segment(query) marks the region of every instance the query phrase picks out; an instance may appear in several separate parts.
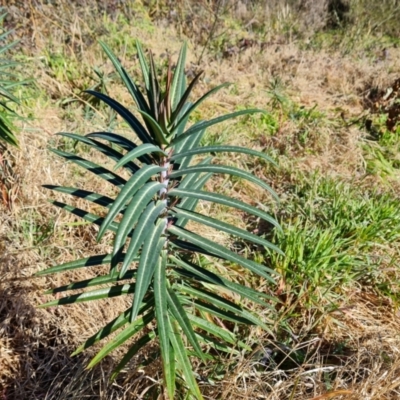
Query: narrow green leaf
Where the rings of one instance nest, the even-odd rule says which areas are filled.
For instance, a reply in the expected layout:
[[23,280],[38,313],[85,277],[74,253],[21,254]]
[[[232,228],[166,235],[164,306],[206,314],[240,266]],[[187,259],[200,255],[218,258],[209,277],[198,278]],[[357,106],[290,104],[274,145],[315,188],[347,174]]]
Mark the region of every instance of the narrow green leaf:
[[133,150],[123,156],[116,165],[115,164],[114,170],[116,170],[127,163],[135,159],[140,157],[142,155],[147,154],[158,153],[167,156],[167,154],[158,146],[148,143],[139,146]]
[[[185,130],[185,129],[190,117],[190,115],[186,115],[185,119],[181,121],[180,125],[176,128],[175,135],[177,136],[181,135]],[[181,118],[191,106],[193,104],[190,102],[186,102],[188,103],[185,103],[180,113],[174,121],[174,123],[173,127],[177,126],[176,125],[177,118]],[[178,145],[173,149],[178,152],[182,150],[178,150]],[[171,127],[169,127],[170,129],[171,131]]]
[[138,192],[145,182],[151,178],[154,175],[162,171],[165,171],[165,169],[155,165],[145,165],[142,169],[134,174],[124,186],[115,200],[114,203],[100,228],[97,239],[99,241],[105,232],[108,226],[122,209],[129,200]]
[[37,306],[40,308],[69,304],[73,304],[83,302],[115,297],[128,294],[135,292],[135,283],[129,283],[131,284],[120,285],[86,292],[74,295],[67,296],[60,299],[51,301]]
[[273,250],[282,255],[285,255],[280,249],[268,241],[258,236],[248,232],[246,230],[235,227],[235,226],[201,214],[176,207],[172,208],[173,213],[172,214],[179,218],[186,218],[196,222],[198,222],[216,229],[238,237],[243,239],[269,248]]
[[137,135],[140,140],[144,143],[152,143],[153,141],[149,135],[146,130],[136,117],[126,108],[116,101],[110,97],[102,93],[91,90],[86,90],[85,92],[90,94],[96,97],[104,102],[117,112],[129,125]]
[[104,132],[92,132],[94,133],[87,134],[86,137],[91,138],[93,137],[109,141],[111,143],[117,144],[120,147],[128,151],[130,151],[138,147],[137,145],[128,139],[122,136],[118,135],[114,133]]
[[[195,173],[193,174],[189,174],[184,177],[180,183],[179,186],[180,189],[184,189],[199,190],[203,188],[207,181],[211,178],[213,174],[209,173],[201,176],[202,173]],[[180,209],[190,210],[194,210],[198,203],[199,199],[197,198],[186,197],[181,199],[179,203]],[[184,227],[189,219],[181,218],[176,223],[177,226]],[[200,163],[202,164],[208,164],[213,157],[208,157]]]
[[[90,213],[86,211],[66,204],[61,202],[49,200],[49,202],[53,204],[55,206],[63,209],[87,221],[99,226],[104,222],[104,218],[100,217],[97,215]],[[114,232],[116,232],[119,224],[115,222],[111,222],[107,228],[108,229]]]
[[257,216],[261,218],[270,223],[276,227],[281,231],[281,228],[279,224],[276,220],[266,213],[256,208],[241,201],[220,194],[204,191],[187,189],[173,188],[168,191],[168,195],[171,197],[179,197],[183,198],[187,197],[200,199],[201,200],[208,201],[220,204],[239,209],[246,212]]
[[150,73],[149,66],[145,58],[143,50],[141,44],[137,39],[136,41],[136,45],[138,57],[142,72],[143,79],[145,83],[146,90],[149,91],[150,89]]
[[170,335],[168,317],[167,286],[165,274],[166,262],[166,252],[162,250],[162,254],[158,258],[154,275],[154,287],[155,307],[158,333],[162,358],[165,384],[170,398],[174,399],[175,383],[175,371],[170,369],[173,362],[172,358],[173,354],[170,351]]
[[203,71],[199,71],[193,79],[186,90],[181,97],[178,104],[177,104],[176,108],[173,112],[171,118],[171,125],[173,128],[174,124],[174,123],[181,112],[184,108],[184,105],[187,104],[188,99],[194,87],[203,73]]
[[181,275],[200,281],[211,283],[211,284],[224,287],[229,290],[265,307],[272,307],[259,298],[267,299],[274,302],[280,302],[277,298],[268,295],[255,290],[249,287],[236,283],[217,275],[206,269],[187,261],[183,261],[171,255],[169,257],[172,262],[184,268],[184,270],[178,269],[174,269],[174,271]]
[[156,337],[156,336],[155,332],[149,332],[134,343],[127,352],[114,370],[110,378],[112,382],[117,376],[134,356],[146,345]]
[[276,274],[276,272],[264,266],[253,261],[247,259],[237,254],[214,242],[191,232],[182,229],[176,226],[169,226],[167,231],[189,241],[194,244],[199,246],[223,259],[239,264],[257,274],[263,277],[269,281],[275,283],[274,279],[271,276],[271,274]]
[[198,400],[203,400],[201,393],[193,373],[189,358],[188,359],[187,353],[181,338],[180,333],[177,328],[175,321],[170,321],[171,338],[171,342],[174,348],[178,364],[183,371],[183,375],[187,384],[189,389],[196,398]]
[[105,207],[109,208],[115,200],[106,196],[98,194],[94,192],[84,190],[72,187],[67,187],[51,185],[42,185],[42,187],[48,189],[67,194],[86,200]]
[[171,161],[175,161],[186,157],[200,154],[211,153],[225,152],[234,153],[240,153],[253,155],[262,158],[276,166],[276,162],[270,157],[263,153],[255,150],[243,147],[235,146],[231,146],[220,145],[216,146],[209,146],[191,149],[181,153],[174,153],[171,158]]
[[179,324],[199,358],[205,360],[204,354],[201,349],[191,325],[190,321],[185,310],[182,306],[177,296],[173,290],[169,288],[166,292],[169,308],[173,316]]
[[197,335],[198,340],[215,349],[226,353],[236,355],[236,356],[241,355],[239,351],[233,347],[221,342],[222,341],[213,338],[200,332],[196,332],[196,337]]
[[[206,121],[199,122],[190,127],[186,132],[181,135],[175,137],[171,142],[170,147],[174,147],[178,143],[186,139],[201,130],[204,130],[211,126],[222,122],[226,120],[234,118],[242,115],[251,114],[258,112],[266,113],[262,110],[256,109],[248,109],[246,110],[242,110],[235,112],[223,115],[219,117]],[[197,103],[188,110],[187,113],[191,113],[193,111],[192,108],[196,106],[201,99]],[[218,89],[227,85],[222,85],[214,89]]]
[[212,305],[212,307],[218,307],[230,311],[235,314],[248,321],[246,323],[250,322],[263,328],[267,330],[269,329],[267,325],[248,311],[233,302],[218,295],[202,288],[197,289],[193,287],[177,284],[176,287],[179,287],[180,292],[186,293],[193,297],[204,300]]
[[[174,147],[174,152],[177,153],[183,153],[192,149],[193,149],[197,148],[203,136],[206,131],[204,130],[200,130],[195,134],[187,138],[186,140],[182,141],[175,146]],[[188,156],[180,160],[180,169],[185,168],[191,163],[193,156]],[[207,164],[209,164],[208,161]]]
[[115,349],[119,347],[125,342],[137,333],[146,327],[154,318],[154,313],[150,312],[143,317],[137,318],[133,323],[129,323],[127,327],[114,338],[103,347],[99,352],[90,362],[87,367],[88,369],[93,367],[111,352]]
[[172,238],[170,242],[170,244],[176,246],[180,249],[183,249],[193,253],[196,252],[200,254],[208,255],[213,257],[220,258],[217,255],[202,248],[187,241],[181,240],[177,238]]
[[161,189],[166,187],[165,185],[157,182],[151,182],[144,185],[132,199],[125,211],[122,219],[119,225],[117,233],[114,240],[114,245],[113,254],[116,258],[111,261],[111,271],[118,265],[118,255],[124,248],[126,239],[139,218],[142,212],[149,203],[154,195]]
[[[207,175],[210,179],[211,178],[213,174],[210,173],[202,175],[202,173],[198,172],[200,173],[189,174],[184,176],[182,180],[180,181],[179,186],[180,189],[186,188],[187,189],[202,189],[206,181],[204,181],[204,180]],[[207,158],[203,160],[198,164],[201,165],[206,165],[210,164],[210,163],[213,158],[214,157],[207,157]]]
[[131,322],[134,321],[137,316],[140,304],[144,296],[147,291],[154,273],[154,272],[158,258],[166,240],[166,238],[162,237],[167,223],[167,218],[160,218],[156,224],[156,228],[149,234],[144,243],[138,267],[136,282],[136,289],[132,307]]
[[74,356],[81,353],[81,352],[95,344],[103,339],[123,326],[128,323],[131,311],[130,307],[122,313],[117,317],[108,323],[95,334],[90,337],[71,354],[71,356]]
[[240,324],[249,325],[256,325],[251,321],[233,312],[223,310],[211,304],[197,300],[193,300],[189,301],[188,299],[183,302],[194,307],[199,311],[203,311],[209,314],[225,320]]
[[[109,142],[117,145],[123,149],[129,151],[135,150],[138,146],[134,143],[128,139],[122,136],[113,133],[105,132],[94,132],[86,135],[87,138],[92,138],[92,137],[101,139],[109,141]],[[149,156],[145,155],[142,155],[137,158],[143,163],[146,164],[153,164],[153,160]],[[96,143],[100,143],[97,140]],[[120,158],[122,158],[122,154],[121,156]],[[109,146],[106,147],[110,148]]]
[[121,277],[114,275],[110,275],[110,274],[90,279],[80,281],[71,283],[57,288],[48,290],[44,293],[45,295],[63,292],[71,290],[84,289],[93,286],[119,282],[125,280],[131,279],[136,275],[136,270],[131,270]]
[[159,121],[159,109],[158,107],[160,103],[161,97],[161,93],[159,84],[157,78],[157,74],[153,56],[151,51],[149,52],[150,66],[150,72],[149,76],[150,80],[150,87],[148,91],[148,98],[152,112],[149,114],[153,115],[155,120]]
[[120,276],[124,275],[129,265],[135,257],[139,249],[143,242],[144,242],[154,226],[156,220],[166,207],[166,201],[159,201],[155,206],[153,202],[149,204],[146,210],[142,214],[135,228],[129,244],[123,264],[121,268]]
[[[73,270],[84,267],[96,266],[110,263],[112,256],[111,254],[101,254],[103,255],[98,255],[80,259],[58,265],[35,273],[35,276],[42,276],[60,272]],[[120,254],[121,260],[125,257],[125,254]]]
[[271,187],[259,178],[250,173],[239,168],[221,165],[196,165],[187,168],[174,171],[169,174],[169,178],[172,179],[182,176],[182,175],[201,172],[214,173],[223,174],[227,174],[240,177],[249,181],[256,184],[262,188],[266,190],[279,202],[279,197]]
[[229,343],[233,344],[237,343],[237,339],[235,335],[231,332],[216,325],[202,318],[196,316],[192,314],[188,313],[188,317],[192,322],[195,325],[201,329]]
[[[86,136],[76,135],[78,134],[66,133],[62,132],[57,134],[83,143],[89,146],[102,153],[114,161],[118,162],[123,158],[123,154],[104,144],[95,140],[90,139]],[[135,173],[140,168],[132,162],[125,164],[125,167],[133,173]]]
[[168,141],[166,140],[166,136],[158,122],[149,114],[143,111],[139,110],[137,111],[141,113],[141,114],[153,136],[157,145],[164,145],[168,144]]
[[[108,323],[97,332],[89,338],[80,346],[76,349],[72,356],[76,355],[95,344],[102,340],[129,322],[130,317],[131,313],[131,307],[130,307],[122,313],[117,317]],[[139,313],[141,315],[148,311],[152,307],[154,306],[154,297],[151,297],[143,303]],[[150,312],[149,317],[150,319],[151,314]],[[154,312],[153,317],[154,319]]]
[[136,103],[138,107],[143,110],[147,110],[149,109],[143,96],[127,72],[122,66],[118,59],[115,55],[103,41],[98,41],[107,55],[113,64],[120,77]]
[[[186,120],[187,116],[191,115],[196,108],[210,96],[215,93],[221,89],[230,85],[230,83],[224,83],[212,89],[208,92],[206,93],[192,105],[187,110],[185,113],[177,123],[172,132],[171,133],[176,134],[176,132],[180,125]],[[171,144],[175,145],[180,137],[185,136],[185,134],[177,137],[175,134],[175,138]],[[234,112],[233,114],[226,114],[228,115],[232,115],[230,118],[233,118],[233,117]],[[193,128],[192,126],[187,132],[191,129]],[[214,122],[217,123],[222,122],[220,121],[218,122]],[[212,119],[211,121],[207,121],[209,122],[213,121]],[[207,126],[206,126],[204,128],[205,130]],[[229,119],[229,118],[225,118],[225,119]],[[212,124],[208,126],[214,125]]]
[[54,149],[48,149],[58,155],[84,168],[88,171],[96,175],[110,183],[118,187],[123,187],[126,183],[125,179],[121,178],[121,177],[105,168],[100,166],[97,164],[90,161],[84,159],[76,155]]
[[186,81],[185,71],[184,71],[186,60],[187,47],[187,43],[185,41],[180,51],[180,52],[174,73],[173,79],[171,87],[171,104],[174,111],[177,109],[178,104],[182,97],[183,93],[181,90],[184,86]]

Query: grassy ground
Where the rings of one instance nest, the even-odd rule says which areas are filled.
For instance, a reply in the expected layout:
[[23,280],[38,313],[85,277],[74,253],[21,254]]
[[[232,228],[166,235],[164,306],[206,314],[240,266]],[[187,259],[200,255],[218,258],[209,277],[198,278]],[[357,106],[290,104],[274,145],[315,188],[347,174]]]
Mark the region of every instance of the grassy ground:
[[25,120],[18,121],[20,148],[4,154],[1,166],[0,287],[0,399],[156,399],[159,392],[160,364],[126,370],[112,385],[108,381],[110,367],[122,354],[114,354],[93,370],[84,370],[91,353],[71,359],[70,354],[79,344],[117,314],[128,300],[119,299],[57,308],[38,309],[45,289],[77,279],[77,274],[32,279],[32,274],[45,267],[102,251],[108,244],[95,242],[96,230],[50,205],[43,184],[74,185],[95,190],[101,184],[49,153],[48,146],[84,153],[88,150],[53,134],[62,131],[83,134],[108,128],[130,135],[108,109],[81,93],[85,89],[96,86],[129,105],[129,95],[124,92],[96,40],[105,40],[131,71],[139,71],[134,48],[136,38],[153,50],[160,64],[166,64],[168,54],[176,58],[182,40],[188,40],[190,62],[187,72],[189,77],[199,68],[205,70],[197,95],[227,80],[233,84],[203,104],[197,118],[211,118],[225,112],[251,107],[263,108],[269,113],[236,120],[206,134],[205,142],[244,145],[265,151],[277,161],[278,168],[243,157],[233,157],[227,162],[253,171],[278,191],[282,203],[276,208],[269,197],[235,180],[215,179],[208,188],[229,188],[245,201],[273,209],[283,226],[284,234],[273,233],[242,215],[233,215],[223,208],[205,210],[269,237],[286,252],[286,258],[242,243],[233,243],[238,250],[282,273],[276,288],[218,265],[219,273],[228,273],[280,298],[281,303],[274,312],[254,307],[254,311],[272,322],[270,334],[253,329],[243,337],[254,352],[221,357],[220,364],[196,367],[206,399],[358,399],[400,399],[400,361],[399,284],[400,230],[399,187],[400,126],[389,131],[383,109],[373,114],[367,107],[372,94],[384,91],[400,76],[400,50],[395,21],[400,17],[398,8],[370,7],[367,1],[355,0],[345,16],[336,11],[296,9],[296,1],[264,7],[260,2],[114,2],[79,1],[72,6],[65,2],[3,2],[9,10],[6,27],[14,27],[22,42],[14,56],[26,66],[20,74],[33,76],[37,83],[20,90]]

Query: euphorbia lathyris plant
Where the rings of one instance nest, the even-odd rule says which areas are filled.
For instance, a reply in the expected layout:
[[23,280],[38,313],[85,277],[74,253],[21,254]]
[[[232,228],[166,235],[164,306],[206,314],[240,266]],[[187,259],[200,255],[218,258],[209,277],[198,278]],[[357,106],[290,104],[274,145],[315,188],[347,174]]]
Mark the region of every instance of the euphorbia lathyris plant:
[[[139,42],[137,48],[143,79],[143,92],[135,83],[108,47],[101,44],[135,102],[135,111],[141,115],[144,124],[129,110],[105,94],[87,91],[114,109],[133,130],[141,143],[137,144],[115,133],[97,132],[83,136],[67,133],[60,134],[81,142],[104,154],[116,163],[113,172],[76,155],[52,149],[55,153],[91,172],[118,188],[118,195],[114,198],[72,187],[44,186],[50,189],[93,202],[105,208],[105,218],[57,201],[53,204],[99,226],[98,241],[109,231],[114,232],[113,251],[109,254],[100,254],[53,267],[37,273],[43,275],[96,265],[109,264],[109,274],[54,289],[47,293],[56,293],[102,285],[101,289],[89,290],[46,303],[42,306],[66,304],[124,295],[132,296],[132,305],[78,348],[75,355],[120,329],[113,340],[108,342],[88,365],[93,366],[113,350],[135,335],[136,339],[114,371],[113,377],[123,369],[131,358],[154,338],[158,338],[163,366],[164,384],[168,398],[174,399],[176,375],[181,376],[190,392],[198,399],[202,399],[188,356],[195,355],[204,360],[213,358],[203,352],[202,343],[226,351],[232,351],[237,344],[234,333],[211,321],[225,320],[242,324],[255,324],[268,329],[261,320],[232,300],[219,294],[220,288],[268,307],[270,300],[268,296],[211,271],[196,261],[205,257],[239,265],[270,281],[274,272],[187,228],[187,221],[193,221],[253,243],[279,251],[275,246],[266,240],[245,230],[195,211],[198,200],[229,206],[256,216],[277,227],[277,222],[265,212],[241,201],[221,194],[203,190],[205,183],[215,174],[229,174],[245,179],[276,196],[272,189],[264,182],[245,170],[229,166],[211,164],[212,156],[196,163],[194,156],[226,152],[243,153],[256,156],[272,162],[269,156],[251,149],[226,145],[202,147],[200,143],[207,127],[238,116],[258,112],[259,110],[243,110],[187,126],[191,115],[206,98],[226,85],[215,87],[192,105],[188,100],[193,88],[201,76],[199,72],[187,88],[184,70],[186,46],[182,47],[174,73],[170,63],[166,76],[165,91],[161,89],[152,55],[147,63]],[[123,168],[131,175],[128,180],[114,172]],[[155,321],[156,330],[150,331],[146,327]]]

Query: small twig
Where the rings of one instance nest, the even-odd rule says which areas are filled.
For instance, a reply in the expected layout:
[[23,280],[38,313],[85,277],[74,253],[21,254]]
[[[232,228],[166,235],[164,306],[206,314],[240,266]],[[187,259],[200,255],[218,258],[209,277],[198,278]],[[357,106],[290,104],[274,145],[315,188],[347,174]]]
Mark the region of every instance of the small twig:
[[215,30],[218,19],[219,10],[222,2],[221,0],[218,0],[215,14],[215,18],[213,24],[211,28],[205,44],[204,45],[201,53],[197,61],[197,65],[200,65],[202,59],[205,51],[209,43],[213,36],[213,34]]

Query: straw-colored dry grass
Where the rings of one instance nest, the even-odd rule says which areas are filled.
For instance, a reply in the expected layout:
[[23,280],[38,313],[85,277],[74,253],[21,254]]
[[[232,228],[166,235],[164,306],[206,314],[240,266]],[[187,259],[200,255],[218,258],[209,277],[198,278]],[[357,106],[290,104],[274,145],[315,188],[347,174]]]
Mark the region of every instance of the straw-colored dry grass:
[[[36,78],[37,86],[29,91],[30,98],[25,101],[26,113],[34,117],[21,123],[20,148],[4,156],[12,170],[9,202],[1,205],[0,252],[0,399],[144,399],[162,378],[156,365],[146,370],[124,372],[113,385],[108,382],[110,368],[123,352],[115,353],[91,372],[84,369],[91,352],[81,357],[69,357],[75,347],[129,305],[129,299],[121,298],[57,308],[37,309],[37,305],[45,301],[43,290],[72,281],[91,277],[92,272],[79,272],[33,279],[32,274],[46,267],[109,249],[108,240],[96,244],[95,228],[85,225],[73,226],[74,218],[48,204],[49,193],[41,188],[42,184],[77,185],[94,190],[107,191],[98,181],[81,175],[76,167],[67,165],[48,151],[46,147],[64,144],[52,135],[59,131],[86,133],[104,128],[107,110],[101,107],[90,120],[84,120],[82,107],[61,107],[60,101],[68,97],[81,98],[80,90],[91,82],[87,77],[91,66],[97,66],[109,73],[112,69],[94,40],[99,36],[116,44],[115,50],[128,67],[138,68],[131,52],[132,38],[138,38],[158,56],[167,50],[175,57],[180,44],[179,31],[163,22],[153,24],[139,1],[130,21],[117,28],[111,17],[95,17],[88,1],[75,9],[60,1],[57,7],[38,2],[21,6],[10,9],[12,25],[23,39],[21,49],[28,73]],[[201,107],[202,118],[210,118],[240,106],[269,109],[278,121],[276,133],[269,136],[259,117],[225,126],[223,133],[211,130],[210,139],[215,140],[214,132],[229,144],[248,145],[271,152],[279,161],[278,169],[251,164],[236,157],[230,160],[233,165],[252,166],[255,173],[268,181],[284,199],[287,190],[300,179],[315,172],[323,176],[398,193],[396,181],[384,182],[377,176],[367,176],[360,124],[351,125],[351,121],[363,113],[363,96],[369,87],[390,84],[400,69],[400,48],[390,48],[390,58],[380,60],[372,57],[359,46],[355,52],[346,55],[340,50],[306,48],[303,43],[287,40],[279,44],[255,45],[225,58],[206,51],[201,63],[206,72],[196,94],[225,81],[234,81],[235,87],[219,93]],[[301,348],[307,356],[307,362],[287,368],[279,364],[272,368],[261,365],[255,353],[277,350],[277,344],[257,329],[252,330],[247,340],[254,350],[254,354],[225,360],[226,374],[214,384],[202,383],[206,399],[238,399],[301,400],[305,399],[378,400],[400,399],[400,318],[395,299],[386,298],[372,288],[356,283],[340,294],[336,311],[321,313],[319,309],[304,306],[301,299],[292,298],[277,314],[276,331],[287,315],[297,314],[290,319],[295,339],[291,348],[282,352],[282,362]],[[316,104],[323,117],[310,126],[304,144],[299,139],[299,120],[289,119],[277,108],[271,110],[270,83],[275,76],[281,79],[285,96],[294,104],[310,109]],[[253,204],[267,204],[269,199],[260,191],[218,178],[207,189],[230,187],[242,199]],[[189,42],[190,61],[195,62],[203,48],[192,38]],[[226,220],[246,225],[241,216],[232,215],[221,208],[210,212],[220,213]],[[129,101],[128,95],[114,82],[108,89],[118,99]],[[242,7],[241,18],[245,19],[248,11]],[[54,66],[55,54],[59,54],[59,65]],[[134,14],[143,20],[135,24]],[[212,236],[221,242],[225,237]]]

